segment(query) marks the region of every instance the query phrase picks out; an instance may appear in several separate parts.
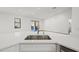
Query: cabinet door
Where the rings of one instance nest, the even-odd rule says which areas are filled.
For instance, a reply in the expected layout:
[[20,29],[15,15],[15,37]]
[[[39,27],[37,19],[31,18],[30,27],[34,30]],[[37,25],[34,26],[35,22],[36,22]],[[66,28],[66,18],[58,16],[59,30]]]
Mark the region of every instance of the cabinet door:
[[20,51],[23,52],[56,52],[56,45],[55,44],[43,43],[33,43],[35,44],[31,43],[23,43],[21,44],[20,45]]
[[2,50],[0,51],[3,52],[18,52],[19,50],[19,44],[16,44],[16,45],[5,48]]

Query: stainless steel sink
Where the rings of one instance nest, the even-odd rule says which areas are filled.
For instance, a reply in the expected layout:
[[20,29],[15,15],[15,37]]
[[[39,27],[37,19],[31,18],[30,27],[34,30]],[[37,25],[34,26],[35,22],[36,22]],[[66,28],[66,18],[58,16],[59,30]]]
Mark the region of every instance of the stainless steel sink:
[[51,38],[47,35],[29,35],[24,39],[27,40],[51,40]]

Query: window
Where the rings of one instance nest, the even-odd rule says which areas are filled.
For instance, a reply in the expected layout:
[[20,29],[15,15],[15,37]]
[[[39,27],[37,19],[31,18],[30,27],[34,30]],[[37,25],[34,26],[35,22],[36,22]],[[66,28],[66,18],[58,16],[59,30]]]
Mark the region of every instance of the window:
[[33,32],[39,31],[39,21],[34,20],[30,21],[32,22],[31,29]]

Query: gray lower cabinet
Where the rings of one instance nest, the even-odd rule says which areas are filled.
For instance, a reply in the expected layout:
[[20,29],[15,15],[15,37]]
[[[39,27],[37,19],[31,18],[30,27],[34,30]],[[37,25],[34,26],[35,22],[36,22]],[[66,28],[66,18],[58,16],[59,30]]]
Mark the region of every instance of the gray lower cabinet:
[[56,52],[56,44],[48,43],[21,43],[20,46],[19,50],[20,48],[20,52]]
[[2,52],[18,52],[19,50],[19,44],[15,44],[17,45],[14,45],[4,48],[0,50]]
[[0,50],[2,52],[58,52],[59,50],[59,48],[57,44],[53,43],[20,43],[15,45],[2,49],[3,50]]

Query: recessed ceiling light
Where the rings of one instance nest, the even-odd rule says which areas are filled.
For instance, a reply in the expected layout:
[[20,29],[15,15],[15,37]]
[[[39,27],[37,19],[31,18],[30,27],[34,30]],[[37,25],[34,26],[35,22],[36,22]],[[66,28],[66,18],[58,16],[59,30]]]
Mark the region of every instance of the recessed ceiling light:
[[56,9],[56,7],[52,7],[52,9]]

